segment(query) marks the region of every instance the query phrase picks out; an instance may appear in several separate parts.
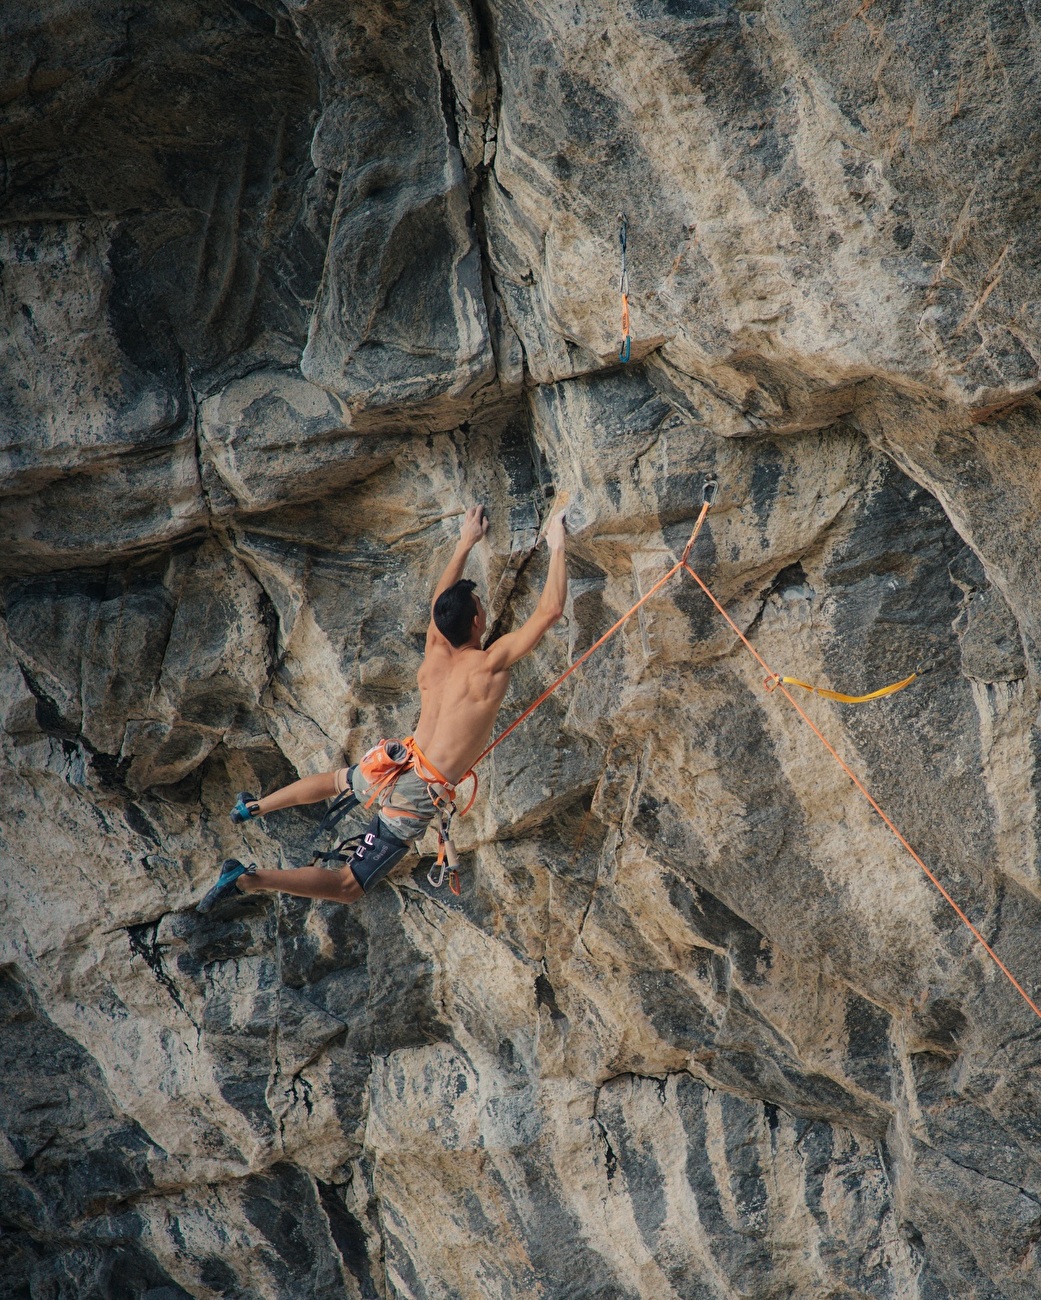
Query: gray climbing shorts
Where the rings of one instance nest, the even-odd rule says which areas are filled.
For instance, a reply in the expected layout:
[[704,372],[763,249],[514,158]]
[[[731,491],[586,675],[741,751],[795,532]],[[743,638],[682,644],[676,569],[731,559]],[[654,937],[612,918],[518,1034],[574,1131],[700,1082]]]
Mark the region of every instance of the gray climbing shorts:
[[[404,771],[391,786],[381,792],[376,801],[380,820],[391,834],[402,840],[415,840],[422,836],[438,813],[426,785],[411,768]],[[371,796],[371,788],[359,765],[339,770],[336,775],[337,794],[343,793],[349,784],[363,807]]]

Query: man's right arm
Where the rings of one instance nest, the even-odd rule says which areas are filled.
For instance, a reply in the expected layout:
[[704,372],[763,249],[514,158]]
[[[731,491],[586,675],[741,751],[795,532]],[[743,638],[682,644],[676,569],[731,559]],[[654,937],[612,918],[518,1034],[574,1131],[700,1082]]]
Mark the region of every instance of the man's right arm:
[[487,667],[494,672],[508,669],[532,650],[552,626],[562,617],[567,594],[567,574],[565,548],[566,534],[563,510],[552,519],[546,534],[546,540],[550,550],[550,564],[545,585],[534,612],[519,629],[503,636],[490,647],[486,656]]

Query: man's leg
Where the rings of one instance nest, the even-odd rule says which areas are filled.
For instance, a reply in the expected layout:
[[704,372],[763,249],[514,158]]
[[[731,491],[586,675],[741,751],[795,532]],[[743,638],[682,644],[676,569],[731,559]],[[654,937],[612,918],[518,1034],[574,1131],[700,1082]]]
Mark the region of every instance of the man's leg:
[[347,864],[336,872],[316,866],[286,870],[257,869],[250,874],[240,876],[236,884],[242,892],[272,891],[289,893],[295,896],[349,903],[355,901],[386,876],[408,851],[412,844],[390,833],[377,816],[369,824],[360,843]]
[[257,869],[253,874],[241,876],[237,882],[239,890],[244,893],[261,891],[270,892],[282,892],[299,897],[328,900],[343,903],[350,903],[362,898],[364,891],[348,864],[336,871],[313,866],[287,870]]
[[[322,826],[323,830],[337,821],[358,802],[350,787],[353,768],[343,768],[335,771],[301,779],[259,800],[247,792],[240,792],[237,801],[230,814],[233,823],[240,824],[282,809],[334,799],[333,804]],[[330,814],[335,814],[330,822]]]
[[334,798],[343,787],[338,785],[339,771],[333,771],[303,778],[284,787],[261,799],[249,801],[255,816],[263,816],[282,809],[315,803]]

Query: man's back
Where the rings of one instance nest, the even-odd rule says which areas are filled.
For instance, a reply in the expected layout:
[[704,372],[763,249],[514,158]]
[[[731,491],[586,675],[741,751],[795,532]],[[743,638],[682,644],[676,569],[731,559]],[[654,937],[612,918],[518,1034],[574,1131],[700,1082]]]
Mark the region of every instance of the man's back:
[[438,640],[430,643],[417,677],[421,699],[420,718],[414,733],[417,746],[435,767],[452,783],[456,783],[472,765],[489,740],[496,717],[510,681],[510,667],[495,669],[491,662],[491,652],[475,647],[454,647],[438,633]]

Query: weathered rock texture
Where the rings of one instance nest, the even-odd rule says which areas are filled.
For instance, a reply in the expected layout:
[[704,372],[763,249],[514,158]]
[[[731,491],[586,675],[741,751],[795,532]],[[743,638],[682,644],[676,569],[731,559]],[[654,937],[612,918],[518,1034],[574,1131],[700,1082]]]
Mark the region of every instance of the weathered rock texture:
[[[571,499],[572,587],[566,620],[516,672],[508,718],[674,562],[710,473],[721,490],[693,559],[777,669],[849,691],[871,690],[926,664],[914,688],[859,710],[813,698],[806,706],[1035,997],[1041,989],[1040,483],[1039,9],[1007,0],[391,0],[168,0],[155,4],[8,3],[0,16],[0,465],[0,743],[0,1297],[344,1297],[1035,1297],[1041,1289],[1041,1027],[687,579],[676,579],[483,767],[481,799],[462,830],[463,895],[431,892],[414,857],[357,907],[251,898],[202,918],[192,908],[226,854],[282,866],[305,861],[318,810],[280,814],[240,835],[226,819],[232,796],[336,765],[412,723],[429,593],[467,503],[488,502],[492,532],[473,562],[501,630],[530,611],[545,569],[536,536],[556,493]],[[629,214],[634,362],[619,367],[616,213]]]

